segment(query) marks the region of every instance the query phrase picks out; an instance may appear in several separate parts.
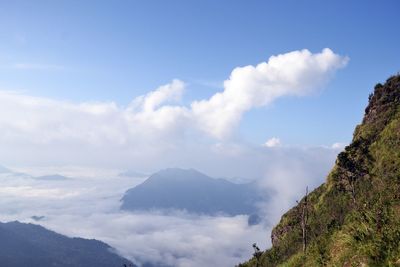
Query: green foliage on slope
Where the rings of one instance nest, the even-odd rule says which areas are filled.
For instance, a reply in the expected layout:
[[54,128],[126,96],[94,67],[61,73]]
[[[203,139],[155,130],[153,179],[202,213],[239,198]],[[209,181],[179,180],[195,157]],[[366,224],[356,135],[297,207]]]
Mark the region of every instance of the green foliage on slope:
[[273,247],[263,253],[258,264],[255,258],[245,263],[238,265],[243,267],[268,266],[400,266],[400,74],[388,79],[384,85],[379,84],[375,86],[374,94],[370,96],[362,123],[356,127],[352,143],[348,146],[338,156],[335,164],[325,183],[308,195],[307,202],[307,208],[309,216],[307,224],[307,249],[303,253],[303,243],[300,211],[305,199],[301,200],[299,204],[283,215],[280,222],[273,230],[271,235]]

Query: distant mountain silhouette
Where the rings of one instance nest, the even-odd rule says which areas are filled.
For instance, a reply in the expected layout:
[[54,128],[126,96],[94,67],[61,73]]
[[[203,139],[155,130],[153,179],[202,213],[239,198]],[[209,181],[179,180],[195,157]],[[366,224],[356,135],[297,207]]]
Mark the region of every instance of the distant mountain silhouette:
[[0,223],[0,266],[11,267],[25,267],[29,266],[48,267],[56,267],[54,266],[67,267],[121,267],[125,265],[132,266],[130,261],[123,258],[112,252],[112,248],[103,242],[79,238],[70,238],[48,230],[38,225],[30,224],[26,224],[15,221],[16,222]]
[[16,172],[1,165],[0,166],[0,174],[19,176],[21,176],[27,178],[31,178],[37,180],[57,181],[59,181],[70,180],[71,178],[62,175],[56,174],[45,175],[39,176],[33,176],[25,173],[17,172]]
[[9,169],[5,167],[0,165],[0,174],[5,173],[11,173],[13,172]]
[[263,196],[257,191],[256,187],[253,183],[241,184],[236,184],[223,179],[218,179],[212,178],[193,169],[186,170],[182,169],[172,168],[160,171],[152,175],[145,181],[141,184],[127,191],[121,200],[122,204],[121,208],[125,210],[149,210],[154,209],[169,210],[174,209],[185,210],[189,212],[201,214],[215,215],[220,213],[228,215],[251,214],[257,213],[256,203],[263,200]]

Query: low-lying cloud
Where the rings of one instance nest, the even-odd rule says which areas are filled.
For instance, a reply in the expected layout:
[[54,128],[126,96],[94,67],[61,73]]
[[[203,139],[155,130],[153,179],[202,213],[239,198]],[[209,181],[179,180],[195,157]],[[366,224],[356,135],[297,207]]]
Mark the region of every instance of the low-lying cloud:
[[[159,212],[151,212],[131,213],[119,211],[119,200],[125,190],[141,179],[134,181],[127,177],[112,177],[100,179],[84,178],[78,178],[62,181],[45,182],[31,178],[28,176],[0,175],[4,186],[0,193],[1,198],[0,207],[0,221],[18,220],[40,224],[65,235],[99,239],[116,248],[119,253],[140,265],[144,263],[162,264],[168,266],[186,267],[215,266],[233,266],[251,255],[251,242],[263,243],[264,239],[259,233],[265,231],[264,225],[252,226],[247,226],[247,216],[225,217],[213,217],[188,214],[183,211],[171,212],[167,214]],[[55,192],[59,193],[59,197],[55,197]]]
[[[259,177],[253,181],[258,182],[262,191],[268,195],[266,203],[259,203],[262,224],[249,227],[246,215],[232,217],[218,216],[200,216],[179,211],[166,213],[158,212],[147,212],[133,213],[119,211],[120,200],[126,190],[142,182],[146,178],[138,177],[117,176],[119,170],[109,171],[62,167],[21,169],[17,171],[31,172],[34,176],[58,173],[71,177],[71,179],[53,181],[34,179],[28,175],[14,174],[0,174],[2,188],[0,192],[0,221],[20,220],[26,222],[38,223],[48,228],[69,236],[76,236],[99,239],[116,248],[118,252],[132,260],[139,265],[148,262],[155,264],[161,263],[178,267],[223,266],[233,266],[249,258],[252,252],[251,244],[255,242],[264,249],[270,245],[269,233],[273,226],[279,219],[283,212],[295,204],[295,200],[302,196],[306,185],[312,188],[323,182],[339,150],[326,147],[305,148],[284,146],[270,148],[261,146],[250,149],[235,147],[236,151],[227,153],[224,157],[210,159],[214,164],[204,163],[204,168],[198,169],[209,174],[226,174],[234,179],[245,178],[252,176]],[[220,145],[220,153],[230,149]]]

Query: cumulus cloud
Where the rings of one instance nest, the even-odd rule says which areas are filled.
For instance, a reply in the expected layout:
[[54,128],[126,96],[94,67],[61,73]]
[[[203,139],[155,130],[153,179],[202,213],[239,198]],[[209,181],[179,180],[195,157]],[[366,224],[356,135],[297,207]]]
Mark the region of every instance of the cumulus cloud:
[[273,137],[272,138],[266,141],[263,145],[263,146],[268,147],[276,147],[281,145],[281,140],[279,138]]
[[144,96],[140,96],[133,100],[130,106],[130,111],[135,111],[138,107],[140,111],[147,112],[156,111],[154,110],[162,104],[174,101],[178,101],[181,99],[184,89],[185,84],[181,81],[176,79],[169,84],[164,85],[160,87],[156,90],[151,92]]
[[155,161],[159,155],[168,155],[185,147],[190,147],[194,143],[201,144],[202,140],[215,140],[225,142],[240,121],[243,114],[250,109],[266,105],[283,96],[301,96],[309,94],[322,87],[336,70],[346,65],[348,59],[336,54],[328,48],[314,54],[307,50],[297,51],[270,57],[268,61],[255,65],[235,68],[228,79],[224,83],[223,91],[217,93],[208,99],[193,101],[188,107],[179,103],[185,89],[184,81],[175,80],[145,95],[136,97],[127,107],[122,107],[113,102],[91,102],[75,103],[7,91],[0,91],[0,142],[3,149],[0,153],[0,162],[9,162],[13,160],[36,163],[41,160],[50,164],[55,160],[69,164],[95,164],[100,165],[113,162],[126,165],[127,160]]
[[208,133],[218,138],[222,138],[228,135],[233,127],[237,126],[244,112],[256,107],[267,105],[276,99],[283,96],[303,96],[311,93],[323,86],[336,70],[345,66],[348,62],[348,58],[337,55],[331,49],[327,48],[318,53],[314,54],[307,50],[295,51],[288,53],[270,57],[267,62],[263,62],[255,66],[238,67],[233,70],[228,80],[224,81],[224,91],[216,94],[207,100],[196,101],[192,103],[191,107],[198,123],[199,127]]
[[115,145],[128,143],[130,137],[134,138],[151,131],[163,130],[167,131],[174,126],[184,112],[184,107],[159,106],[166,102],[179,100],[184,88],[183,82],[175,80],[170,84],[164,85],[144,96],[140,96],[134,99],[128,108],[123,108],[112,102],[86,102],[77,104],[68,102],[39,97],[35,97],[8,91],[0,91],[1,112],[5,115],[0,116],[1,127],[3,131],[0,138],[5,141],[29,141],[33,143],[45,144],[66,141],[83,142],[89,144],[100,145],[106,143]]
[[0,154],[0,160],[4,163],[14,162],[18,160],[27,163],[68,164],[73,162],[77,164],[94,164],[100,165],[107,161],[109,165],[118,162],[118,159],[124,158],[125,162],[139,154],[142,159],[158,154],[164,149],[168,149],[178,141],[187,116],[187,108],[180,106],[170,106],[164,104],[179,100],[184,88],[183,82],[175,79],[172,83],[165,85],[146,95],[135,98],[128,107],[122,107],[113,102],[92,102],[76,103],[40,97],[35,97],[15,92],[5,91],[0,91],[0,143],[3,148]]

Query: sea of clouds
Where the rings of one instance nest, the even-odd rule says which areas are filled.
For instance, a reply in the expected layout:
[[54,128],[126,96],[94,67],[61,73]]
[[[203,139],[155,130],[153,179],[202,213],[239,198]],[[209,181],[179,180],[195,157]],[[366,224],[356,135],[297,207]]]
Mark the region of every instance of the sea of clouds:
[[[131,177],[118,175],[116,170],[98,170],[72,167],[30,168],[20,168],[17,173],[4,173],[0,175],[0,221],[10,221],[17,220],[39,224],[57,232],[73,237],[95,238],[103,241],[115,248],[117,252],[138,264],[149,263],[180,267],[191,266],[232,266],[249,258],[252,253],[252,244],[256,243],[262,248],[267,248],[270,244],[270,231],[283,212],[295,204],[295,200],[303,196],[306,185],[313,188],[324,181],[325,176],[333,164],[338,149],[320,147],[316,148],[263,148],[254,153],[254,170],[265,172],[256,181],[269,197],[267,203],[260,203],[260,212],[263,221],[258,225],[249,226],[245,215],[231,217],[225,216],[210,216],[191,214],[185,211],[165,212],[160,211],[138,212],[127,212],[119,210],[120,200],[126,190],[142,182],[147,177]],[[69,178],[64,180],[43,180],[34,177],[55,173],[61,173]],[[240,164],[241,158],[237,156],[236,163],[232,160],[230,164]],[[264,162],[263,167],[255,168],[259,162]]]
[[[100,239],[114,247],[118,252],[139,264],[148,262],[180,267],[215,266],[232,266],[249,258],[252,253],[252,244],[256,242],[262,249],[270,245],[269,233],[284,211],[291,207],[304,193],[306,186],[313,188],[323,182],[342,145],[306,147],[286,145],[277,137],[271,138],[263,144],[255,144],[248,140],[243,140],[236,132],[244,114],[252,109],[269,105],[281,97],[301,97],[320,91],[337,70],[346,66],[349,58],[341,56],[327,48],[316,54],[305,49],[269,57],[267,61],[254,65],[234,68],[223,84],[223,89],[207,99],[198,99],[185,106],[181,100],[187,85],[178,78],[144,95],[135,97],[128,106],[121,106],[114,102],[75,102],[30,95],[25,92],[0,90],[0,162],[18,173],[0,173],[0,221],[20,220],[26,222],[34,222],[66,235]],[[153,172],[168,167],[195,168],[213,177],[225,177],[237,181],[256,181],[269,197],[268,202],[259,204],[264,222],[255,226],[247,226],[247,216],[226,217],[222,216],[214,217],[189,214],[182,210],[167,214],[162,212],[128,213],[119,210],[120,200],[126,190],[140,183],[146,177],[129,177],[117,175],[122,170]],[[63,174],[71,179],[53,181],[34,179],[37,175]]]

